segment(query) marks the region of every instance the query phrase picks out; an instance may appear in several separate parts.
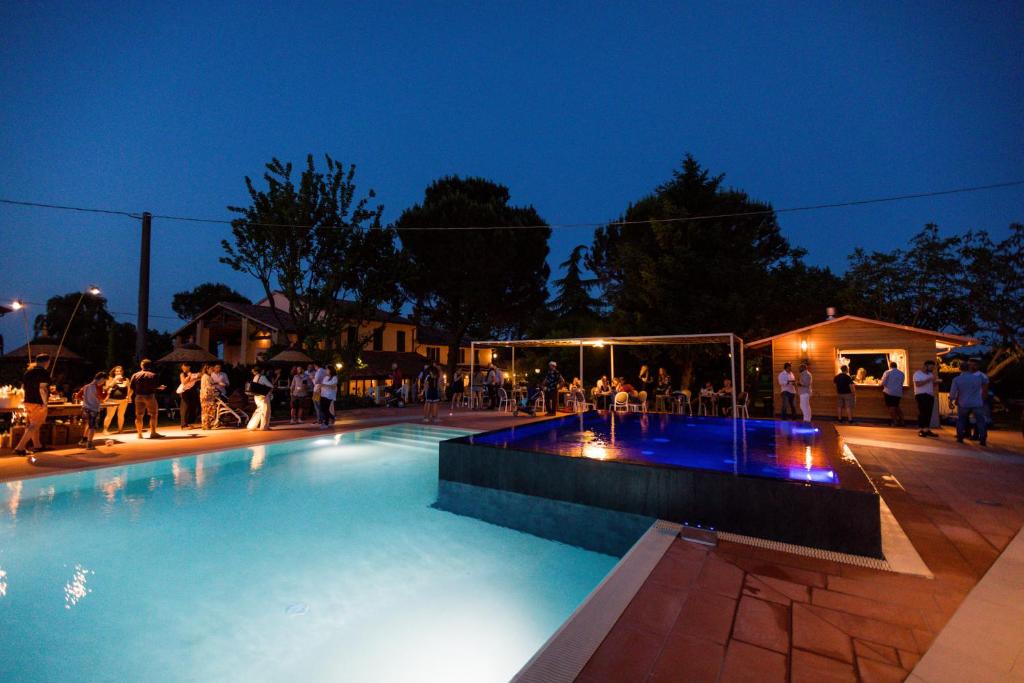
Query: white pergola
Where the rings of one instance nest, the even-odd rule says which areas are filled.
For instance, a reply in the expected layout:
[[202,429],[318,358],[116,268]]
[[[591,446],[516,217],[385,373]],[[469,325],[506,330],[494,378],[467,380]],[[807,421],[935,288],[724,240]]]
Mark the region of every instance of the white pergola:
[[511,372],[515,377],[515,349],[521,347],[537,348],[554,347],[579,347],[579,378],[583,378],[583,347],[601,348],[609,346],[610,360],[610,377],[615,377],[615,361],[614,350],[616,346],[686,345],[713,344],[728,345],[731,371],[733,416],[736,412],[737,388],[736,377],[736,350],[739,349],[740,382],[740,393],[745,390],[744,371],[744,344],[742,339],[733,333],[714,333],[710,334],[693,334],[581,338],[471,341],[470,386],[471,392],[475,378],[476,347],[499,348],[511,348]]

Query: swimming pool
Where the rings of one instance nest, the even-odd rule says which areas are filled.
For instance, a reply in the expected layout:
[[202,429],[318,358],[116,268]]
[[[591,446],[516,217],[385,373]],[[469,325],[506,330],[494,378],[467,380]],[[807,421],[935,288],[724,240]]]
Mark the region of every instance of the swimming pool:
[[0,681],[101,680],[177,681],[182,680],[374,680],[508,680],[533,654],[615,565],[619,559],[437,509],[437,442],[466,432],[396,426],[134,465],[0,484]]
[[594,411],[449,440],[441,444],[439,476],[442,480],[614,510],[782,542],[881,558],[881,528],[878,492],[857,461],[845,452],[832,425],[777,421]]

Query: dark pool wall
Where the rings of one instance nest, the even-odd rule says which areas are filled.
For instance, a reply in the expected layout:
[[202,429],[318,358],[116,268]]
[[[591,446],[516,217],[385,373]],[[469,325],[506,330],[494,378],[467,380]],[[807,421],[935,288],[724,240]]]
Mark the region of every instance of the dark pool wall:
[[471,444],[462,438],[440,443],[439,479],[603,508],[790,543],[881,558],[881,536],[878,494],[872,490],[855,490],[701,470],[606,461]]

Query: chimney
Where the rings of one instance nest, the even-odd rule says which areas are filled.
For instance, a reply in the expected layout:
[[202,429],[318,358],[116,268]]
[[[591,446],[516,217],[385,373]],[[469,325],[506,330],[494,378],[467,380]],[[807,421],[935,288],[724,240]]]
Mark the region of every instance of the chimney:
[[836,307],[826,307],[826,320],[833,320],[836,315]]

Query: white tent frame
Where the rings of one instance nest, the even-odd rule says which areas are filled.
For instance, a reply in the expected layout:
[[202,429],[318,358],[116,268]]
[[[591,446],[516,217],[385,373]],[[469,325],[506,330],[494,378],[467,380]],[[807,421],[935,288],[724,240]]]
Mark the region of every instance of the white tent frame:
[[542,348],[547,347],[579,347],[579,378],[583,378],[583,347],[588,346],[596,348],[609,347],[610,355],[610,376],[615,377],[614,346],[722,344],[728,344],[732,385],[732,415],[736,417],[737,407],[736,354],[737,347],[739,351],[740,380],[739,389],[741,393],[745,391],[745,363],[743,339],[733,333],[723,333],[663,335],[549,339],[471,341],[470,366],[470,391],[472,395],[475,378],[476,356],[477,347],[488,347],[511,348],[511,372],[515,377],[515,348],[520,347]]

